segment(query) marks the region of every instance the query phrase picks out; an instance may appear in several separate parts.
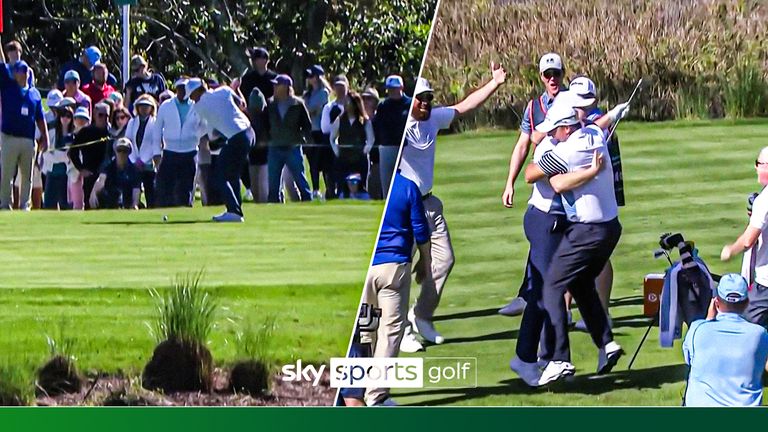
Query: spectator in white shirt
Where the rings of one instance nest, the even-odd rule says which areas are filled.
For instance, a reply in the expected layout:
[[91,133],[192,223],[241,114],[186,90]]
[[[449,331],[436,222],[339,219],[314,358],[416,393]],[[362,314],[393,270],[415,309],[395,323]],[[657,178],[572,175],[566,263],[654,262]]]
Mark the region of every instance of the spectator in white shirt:
[[156,206],[155,181],[157,167],[160,163],[162,148],[159,135],[155,126],[156,120],[156,108],[155,99],[149,94],[138,96],[134,104],[136,115],[127,123],[125,137],[131,140],[133,147],[130,155],[130,159],[140,173],[146,208],[152,208]]

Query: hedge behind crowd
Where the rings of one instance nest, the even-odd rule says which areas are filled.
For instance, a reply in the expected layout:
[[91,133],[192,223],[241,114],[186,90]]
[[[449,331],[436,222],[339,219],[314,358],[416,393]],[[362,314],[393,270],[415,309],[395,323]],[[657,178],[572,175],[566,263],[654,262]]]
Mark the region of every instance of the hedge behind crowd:
[[[131,13],[133,54],[144,54],[151,65],[171,80],[182,74],[197,75],[204,74],[228,81],[241,74],[248,64],[244,49],[251,46],[264,46],[268,48],[278,71],[291,74],[300,83],[301,71],[309,65],[319,63],[329,71],[346,71],[350,79],[359,86],[379,80],[391,72],[411,77],[418,73],[434,10],[435,0],[420,1],[404,0],[330,0],[312,1],[290,0],[141,0]],[[112,0],[3,0],[6,15],[3,42],[15,38],[20,41],[41,87],[51,86],[61,64],[79,54],[84,46],[93,44],[101,48],[111,72],[120,79],[121,51],[121,20],[118,8]]]
[[555,0],[446,0],[441,3],[424,73],[439,92],[438,100],[443,103],[455,102],[487,78],[490,59],[500,59],[508,71],[508,83],[493,100],[464,123],[464,127],[483,125],[517,127],[526,101],[542,91],[537,68],[538,58],[547,51],[556,51],[563,56],[567,77],[585,73],[596,82],[601,98],[612,105],[629,97],[638,79],[643,78],[646,84],[633,106],[629,118],[647,120],[762,116],[768,114],[768,3],[754,0],[589,0],[564,2]]

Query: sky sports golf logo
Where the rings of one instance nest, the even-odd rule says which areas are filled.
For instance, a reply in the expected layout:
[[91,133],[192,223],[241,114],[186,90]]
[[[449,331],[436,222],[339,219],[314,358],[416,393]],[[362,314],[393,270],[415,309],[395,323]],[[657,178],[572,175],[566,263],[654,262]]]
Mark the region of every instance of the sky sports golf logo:
[[341,388],[458,388],[477,387],[477,359],[470,357],[436,358],[331,358],[330,387]]

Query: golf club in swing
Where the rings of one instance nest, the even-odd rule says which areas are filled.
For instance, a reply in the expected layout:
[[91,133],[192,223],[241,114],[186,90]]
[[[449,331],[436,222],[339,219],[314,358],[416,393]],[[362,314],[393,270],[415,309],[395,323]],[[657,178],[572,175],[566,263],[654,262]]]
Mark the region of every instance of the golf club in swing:
[[[639,79],[635,87],[628,100],[627,101],[627,106],[630,106],[633,99],[635,95],[639,90],[642,84],[643,80],[643,78]],[[622,119],[618,119],[611,128],[607,137],[606,138],[606,142],[609,141],[616,129],[621,120]]]

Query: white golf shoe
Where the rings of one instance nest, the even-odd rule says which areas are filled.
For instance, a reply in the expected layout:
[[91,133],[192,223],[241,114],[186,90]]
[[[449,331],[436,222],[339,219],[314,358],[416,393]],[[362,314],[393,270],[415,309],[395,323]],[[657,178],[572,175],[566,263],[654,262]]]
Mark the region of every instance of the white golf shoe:
[[568,362],[562,361],[550,361],[544,369],[538,382],[539,387],[558,380],[565,377],[574,375],[575,371],[575,366]]
[[615,367],[619,359],[624,353],[622,347],[614,341],[611,341],[598,351],[598,358],[597,375],[602,375],[610,373],[613,367]]
[[422,319],[415,315],[414,309],[410,309],[408,315],[408,321],[410,321],[413,331],[418,334],[427,341],[436,344],[440,344],[444,343],[445,339],[440,333],[436,331],[432,322],[428,320]]
[[404,334],[400,344],[400,351],[407,353],[414,353],[424,351],[424,347],[418,340],[415,335],[411,332],[409,327]]
[[213,222],[243,222],[244,218],[238,214],[229,212],[225,212],[212,218]]

